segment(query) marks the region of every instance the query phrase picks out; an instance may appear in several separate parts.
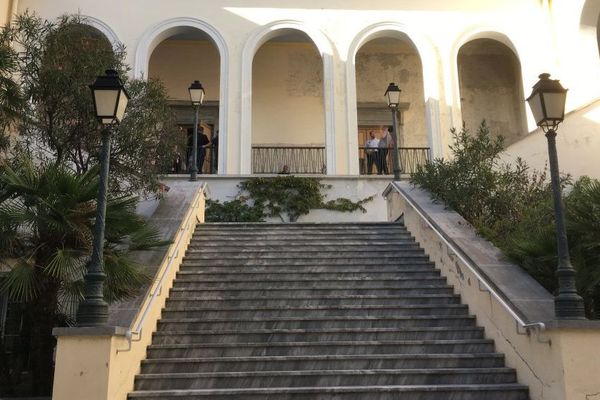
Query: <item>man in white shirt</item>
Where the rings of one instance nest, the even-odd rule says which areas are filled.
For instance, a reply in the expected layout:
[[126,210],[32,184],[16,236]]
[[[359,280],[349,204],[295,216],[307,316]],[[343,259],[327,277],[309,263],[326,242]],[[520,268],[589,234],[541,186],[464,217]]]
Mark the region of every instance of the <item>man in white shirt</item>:
[[379,174],[379,164],[378,155],[379,139],[376,138],[373,131],[370,131],[369,134],[370,138],[365,145],[366,149],[365,149],[367,160],[367,174],[372,174],[372,168],[374,163]]

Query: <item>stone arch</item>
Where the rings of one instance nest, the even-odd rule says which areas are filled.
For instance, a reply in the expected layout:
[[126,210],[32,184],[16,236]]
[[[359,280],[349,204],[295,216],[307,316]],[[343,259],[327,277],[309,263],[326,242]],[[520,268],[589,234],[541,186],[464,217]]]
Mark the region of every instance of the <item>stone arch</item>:
[[586,0],[584,4],[581,12],[580,23],[580,30],[586,32],[584,31],[589,31],[595,33],[595,37],[599,55],[600,57],[600,2],[592,0]]
[[86,15],[82,15],[82,19],[85,24],[90,26],[102,33],[111,44],[114,50],[115,49],[122,44],[114,30],[107,24],[98,18]]
[[172,36],[182,32],[189,28],[193,28],[201,31],[208,35],[218,50],[220,58],[219,109],[219,131],[218,170],[220,174],[226,174],[227,163],[228,123],[228,108],[229,100],[228,85],[229,53],[227,44],[225,40],[218,30],[211,25],[197,18],[185,17],[179,17],[163,21],[157,24],[146,31],[141,38],[136,48],[134,67],[134,77],[141,78],[147,77],[150,57],[156,46],[164,40]]
[[273,22],[262,27],[251,36],[244,46],[242,57],[241,106],[240,149],[240,167],[242,175],[251,173],[252,165],[252,77],[254,56],[261,46],[270,40],[290,31],[299,31],[307,35],[317,49],[322,59],[323,65],[323,78],[325,126],[325,139],[327,174],[335,174],[335,135],[333,123],[334,95],[333,47],[329,39],[318,29],[305,24],[299,21],[289,20]]
[[438,55],[430,40],[410,26],[396,22],[382,22],[369,26],[358,33],[350,45],[346,60],[346,97],[348,141],[349,145],[348,166],[349,174],[359,174],[358,155],[358,126],[355,59],[360,48],[366,43],[374,39],[389,37],[402,39],[412,45],[420,58],[423,71],[423,83],[426,126],[431,156],[438,157],[442,154],[439,102],[440,98],[439,81]]
[[[454,95],[454,104],[457,105],[454,116],[456,121],[464,121],[471,118],[465,115],[473,110],[467,111],[463,107],[468,85],[465,81],[461,82],[461,68],[460,63],[461,51],[468,51],[478,46],[492,48],[496,51],[505,53],[497,57],[511,63],[512,71],[504,70],[506,80],[512,80],[512,99],[507,98],[504,107],[507,115],[496,122],[508,125],[503,134],[506,138],[506,146],[518,140],[520,136],[527,133],[527,119],[524,98],[523,75],[521,59],[517,47],[507,34],[494,30],[476,29],[470,32],[463,34],[455,44],[452,54],[452,60]],[[485,81],[482,76],[480,80],[487,86],[494,86],[496,91],[493,101],[497,109],[499,102],[499,81]],[[486,119],[492,125],[491,117],[494,113],[490,111],[491,115],[480,115],[481,119]],[[480,121],[476,123],[472,122],[470,129],[474,130]],[[500,76],[493,74],[486,74],[493,78]],[[481,67],[486,72],[482,62]],[[509,104],[512,103],[512,111]],[[484,102],[478,101],[479,105]]]

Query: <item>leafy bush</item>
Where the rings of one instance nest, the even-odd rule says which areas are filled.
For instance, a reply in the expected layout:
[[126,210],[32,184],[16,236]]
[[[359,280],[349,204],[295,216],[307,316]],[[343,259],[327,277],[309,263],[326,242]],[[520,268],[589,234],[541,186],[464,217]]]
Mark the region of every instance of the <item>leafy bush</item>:
[[246,203],[240,199],[236,199],[232,201],[222,203],[217,200],[207,200],[206,205],[205,220],[208,222],[263,222],[264,215],[262,209]]
[[[515,165],[502,164],[499,160],[502,144],[502,138],[492,139],[484,121],[473,136],[464,126],[460,132],[452,130],[454,144],[451,148],[453,155],[451,160],[438,159],[420,168],[410,181],[428,190],[434,199],[440,200],[460,214],[472,224],[482,236],[493,242],[506,255],[526,270],[550,292],[556,292],[557,286],[556,270],[558,261],[551,188],[544,172],[531,171],[525,162],[519,159]],[[562,184],[567,194],[565,198],[568,234],[572,262],[577,271],[577,288],[584,299],[587,316],[600,315],[600,182],[583,177],[571,186],[569,177],[562,177]]]
[[240,192],[237,199],[232,201],[223,203],[215,202],[207,203],[206,222],[262,222],[265,217],[280,217],[282,221],[288,220],[293,223],[302,215],[308,214],[311,209],[326,209],[344,212],[352,212],[358,210],[366,212],[363,204],[372,200],[373,196],[368,197],[357,202],[344,198],[340,198],[333,200],[325,201],[325,194],[321,191],[331,188],[331,185],[321,184],[320,179],[290,176],[280,176],[272,178],[252,178],[242,182],[238,185]]

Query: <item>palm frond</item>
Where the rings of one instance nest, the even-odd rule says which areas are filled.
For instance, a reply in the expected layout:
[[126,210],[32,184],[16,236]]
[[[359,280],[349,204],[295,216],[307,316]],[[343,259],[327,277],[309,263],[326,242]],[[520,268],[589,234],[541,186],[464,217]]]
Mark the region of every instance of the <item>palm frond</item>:
[[27,302],[35,298],[38,292],[38,282],[35,271],[35,266],[31,264],[25,259],[20,259],[5,277],[4,281],[0,287],[0,292],[7,293],[10,298],[16,301],[23,302]]

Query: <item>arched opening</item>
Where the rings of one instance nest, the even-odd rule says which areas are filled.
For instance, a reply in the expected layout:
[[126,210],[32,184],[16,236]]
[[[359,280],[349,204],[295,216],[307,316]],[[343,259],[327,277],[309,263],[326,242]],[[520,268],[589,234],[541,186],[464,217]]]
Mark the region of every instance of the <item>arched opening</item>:
[[469,41],[460,48],[457,59],[462,117],[464,123],[472,132],[485,120],[492,135],[504,137],[505,146],[512,144],[527,134],[524,98],[520,62],[513,50],[506,45],[494,39],[481,38]]
[[400,151],[400,164],[402,172],[409,173],[415,170],[418,165],[426,162],[428,151],[428,139],[425,115],[425,102],[422,61],[413,44],[405,34],[398,32],[378,32],[377,37],[370,40],[360,47],[355,57],[355,63],[359,159],[359,170],[361,174],[392,174],[392,153],[383,143],[390,143],[384,138],[386,129],[392,125],[392,115],[388,107],[384,94],[389,83],[394,82],[402,89],[399,109],[398,144]]
[[188,89],[191,83],[196,80],[200,81],[204,88],[206,93],[203,104],[199,109],[198,150],[197,160],[199,173],[204,174],[218,173],[219,167],[219,139],[221,72],[221,60],[219,50],[212,38],[202,30],[191,27],[179,27],[155,46],[149,58],[148,69],[148,77],[160,79],[165,85],[171,106],[175,112],[181,134],[187,136],[187,147],[183,149],[174,149],[173,160],[173,173],[185,173],[189,171],[192,157],[192,145],[195,108],[191,105]]
[[276,173],[280,172],[317,174],[326,173],[324,92],[323,79],[323,60],[319,51],[308,35],[302,31],[290,28],[280,30],[257,50],[252,61],[252,138],[252,173]]

